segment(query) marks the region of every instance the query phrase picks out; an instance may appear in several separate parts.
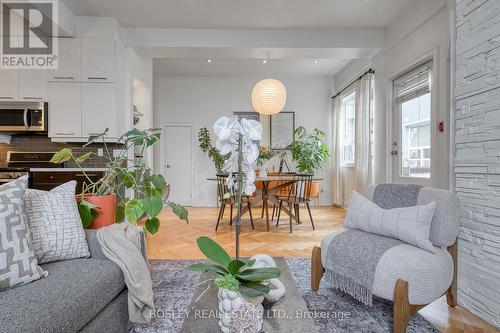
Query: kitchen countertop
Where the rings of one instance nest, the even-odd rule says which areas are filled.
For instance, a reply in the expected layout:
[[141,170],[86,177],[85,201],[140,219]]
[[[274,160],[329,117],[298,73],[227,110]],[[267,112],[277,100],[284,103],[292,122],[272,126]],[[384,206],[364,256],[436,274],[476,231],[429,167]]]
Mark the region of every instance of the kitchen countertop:
[[82,172],[80,171],[89,172],[103,172],[107,169],[103,168],[81,168],[83,169],[77,168],[30,168],[31,173],[32,172]]

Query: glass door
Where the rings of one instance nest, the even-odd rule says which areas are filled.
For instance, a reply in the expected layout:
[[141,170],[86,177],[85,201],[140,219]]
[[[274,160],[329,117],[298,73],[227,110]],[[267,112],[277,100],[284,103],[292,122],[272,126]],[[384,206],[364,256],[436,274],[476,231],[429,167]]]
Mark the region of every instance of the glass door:
[[431,186],[433,174],[432,169],[433,140],[432,133],[433,114],[431,98],[432,76],[432,60],[407,72],[393,81],[394,103],[394,108],[393,151],[392,149],[394,179],[394,183],[410,183]]

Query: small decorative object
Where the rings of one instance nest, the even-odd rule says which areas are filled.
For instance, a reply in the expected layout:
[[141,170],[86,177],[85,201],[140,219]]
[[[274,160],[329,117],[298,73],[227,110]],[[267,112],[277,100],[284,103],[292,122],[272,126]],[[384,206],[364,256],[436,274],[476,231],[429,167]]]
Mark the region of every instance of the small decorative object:
[[248,302],[243,302],[237,309],[232,311],[230,315],[229,328],[229,333],[258,333],[262,330],[263,320],[262,315],[254,315],[254,313],[263,311],[261,303],[256,305],[252,303]]
[[[80,156],[75,156],[71,148],[64,148],[52,156],[51,162],[58,164],[71,160],[81,169],[81,173],[86,177],[82,192],[78,197],[78,209],[85,228],[89,227],[106,210],[107,221],[99,221],[97,227],[126,219],[128,223],[137,224],[138,219],[145,218],[145,229],[152,234],[156,233],[160,226],[159,215],[166,203],[179,218],[188,222],[188,212],[184,207],[169,201],[164,202],[164,192],[167,188],[167,184],[162,175],[153,174],[147,163],[143,160],[142,155],[133,160],[128,159],[130,151],[138,147],[144,151],[160,140],[161,129],[155,129],[143,130],[134,129],[127,132],[118,140],[124,144],[119,156],[115,156],[107,146],[106,141],[102,140],[104,147],[104,157],[107,161],[104,176],[95,182],[87,174],[81,164],[97,154],[91,151]],[[104,137],[109,129],[105,129],[104,133],[91,137],[82,149]],[[120,194],[122,187],[134,191],[133,197],[129,198],[125,197]],[[118,206],[114,195],[118,197],[119,201]],[[111,210],[116,210],[116,214],[110,213]]]
[[297,162],[297,170],[303,173],[314,174],[315,171],[320,169],[327,160],[330,155],[330,152],[323,140],[326,135],[325,132],[315,128],[312,134],[308,134],[304,127],[300,126],[295,130],[296,140],[291,147],[293,160]]
[[295,120],[295,112],[286,111],[275,115],[270,117],[270,141],[272,149],[278,150],[283,149],[287,149],[294,142]]
[[267,165],[269,161],[273,156],[273,152],[272,151],[269,147],[261,146],[259,148],[259,156],[257,160],[257,165],[260,167],[259,172],[259,176],[262,177],[267,177]]
[[[189,265],[186,269],[194,271],[213,272],[219,276],[214,279],[215,285],[219,288],[218,295],[219,326],[224,333],[230,332],[231,320],[234,329],[243,327],[250,324],[251,330],[242,332],[259,332],[262,328],[263,316],[263,311],[262,302],[264,298],[271,290],[269,284],[271,280],[279,277],[281,273],[280,269],[273,267],[263,267],[255,268],[254,266],[257,261],[253,259],[248,260],[232,259],[222,247],[214,241],[207,237],[198,237],[197,242],[198,246],[202,253],[209,259],[215,263],[213,264],[197,263]],[[246,303],[251,303],[256,311],[249,311],[250,307],[246,304],[244,308],[240,308]],[[239,314],[233,312],[240,309],[244,311]],[[242,314],[249,316],[243,322]],[[264,261],[261,257],[259,261]],[[237,330],[233,332],[241,332]]]
[[204,127],[199,130],[198,137],[199,143],[199,147],[203,152],[208,154],[208,156],[214,164],[217,174],[223,173],[223,168],[226,161],[229,157],[230,153],[222,155],[216,147],[212,143],[210,136],[209,130],[205,127]]
[[[278,278],[274,278],[269,280],[270,290],[268,294],[263,297],[269,302],[277,302],[281,297],[285,295],[286,290],[284,285]],[[249,259],[251,260],[255,260],[255,265],[254,263],[253,268],[277,267],[275,262],[273,258],[266,254],[256,254]]]
[[274,79],[266,79],[258,82],[254,87],[252,93],[252,104],[254,109],[259,113],[265,115],[272,115],[280,112],[283,110],[286,103],[287,92],[285,87],[281,81]]
[[234,115],[238,117],[238,121],[241,121],[242,119],[253,120],[259,122],[260,122],[260,114],[254,111],[249,111],[251,112],[233,112],[233,116]]

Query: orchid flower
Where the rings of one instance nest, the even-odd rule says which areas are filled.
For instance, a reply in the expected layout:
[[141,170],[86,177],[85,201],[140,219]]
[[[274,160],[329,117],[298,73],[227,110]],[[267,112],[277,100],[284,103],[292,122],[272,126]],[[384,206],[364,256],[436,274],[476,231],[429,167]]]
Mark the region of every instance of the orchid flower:
[[255,190],[255,178],[254,165],[259,155],[259,149],[256,143],[262,139],[262,126],[259,122],[252,120],[242,119],[240,123],[237,116],[231,116],[229,117],[223,116],[216,121],[213,127],[214,132],[218,139],[216,143],[216,147],[222,155],[232,153],[224,166],[224,170],[230,173],[226,183],[229,188],[236,188],[237,186],[232,177],[232,172],[237,169],[240,158],[238,149],[240,137],[242,141],[242,154],[241,158],[242,166],[242,171],[245,178],[242,191],[247,195],[252,195]]

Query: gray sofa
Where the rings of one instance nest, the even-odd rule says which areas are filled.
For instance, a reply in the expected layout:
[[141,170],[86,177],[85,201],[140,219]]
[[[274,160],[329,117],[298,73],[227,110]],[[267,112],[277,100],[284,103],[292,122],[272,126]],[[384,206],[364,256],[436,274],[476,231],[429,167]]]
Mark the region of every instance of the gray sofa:
[[105,257],[97,240],[95,230],[86,231],[86,235],[91,257],[87,258],[48,263],[41,266],[50,274],[46,277],[28,284],[0,292],[0,331],[5,333],[52,332],[64,333],[69,332],[127,332],[129,324],[127,291],[122,273],[119,267]]

